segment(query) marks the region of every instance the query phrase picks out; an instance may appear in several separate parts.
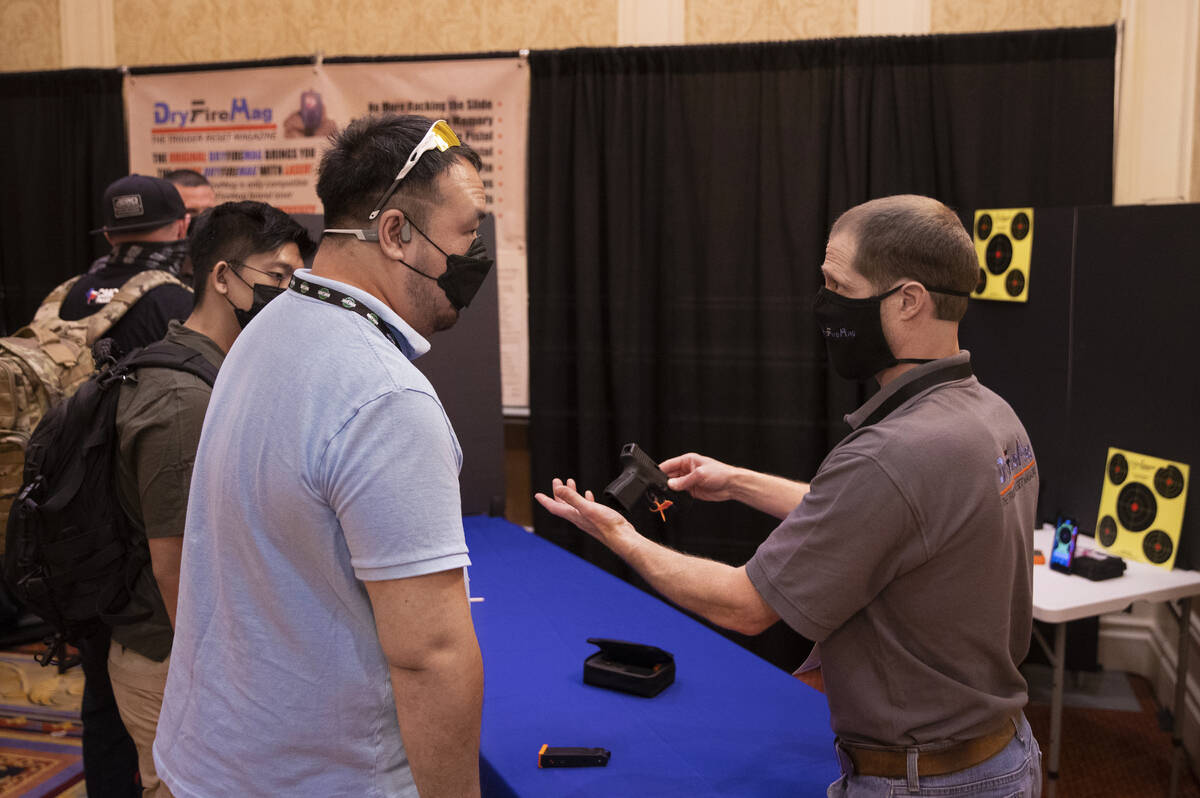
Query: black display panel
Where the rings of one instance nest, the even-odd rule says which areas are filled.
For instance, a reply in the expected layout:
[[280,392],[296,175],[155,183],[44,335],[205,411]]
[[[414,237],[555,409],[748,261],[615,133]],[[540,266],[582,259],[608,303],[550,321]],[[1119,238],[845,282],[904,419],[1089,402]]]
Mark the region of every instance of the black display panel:
[[[960,345],[971,352],[973,368],[981,382],[1007,400],[1027,428],[1038,464],[1041,485],[1038,520],[1052,523],[1062,509],[1060,489],[1071,471],[1068,453],[1064,451],[1070,357],[1071,281],[1075,208],[1036,208],[1034,214],[1028,301],[1023,303],[971,299],[969,309],[960,326]],[[1083,527],[1090,530],[1089,513],[1074,513]],[[963,214],[968,231],[973,226],[973,210]]]
[[[1200,467],[1200,377],[1195,366],[1200,345],[1200,323],[1193,294],[1200,258],[1200,204],[1035,209],[1029,300],[1025,304],[973,300],[960,329],[960,344],[970,351],[979,379],[1010,402],[1027,428],[1038,460],[1041,483],[1038,521],[1051,522],[1059,513],[1078,518],[1081,531],[1094,535],[1109,446]],[[1190,490],[1175,567],[1194,568],[1200,555],[1200,527],[1195,494]],[[971,229],[974,212],[963,212],[964,224]]]
[[[1200,466],[1200,375],[1197,371],[1197,351],[1200,346],[1200,317],[1195,294],[1200,261],[1200,204],[1080,208],[1076,240],[1071,382],[1067,402],[1067,426],[1063,448],[1069,456],[1071,478],[1062,486],[1063,509],[1077,515],[1082,528],[1094,528],[1109,446],[1191,465],[1193,477]],[[1189,487],[1176,567],[1195,568],[1200,556],[1200,519],[1197,515],[1197,492]]]

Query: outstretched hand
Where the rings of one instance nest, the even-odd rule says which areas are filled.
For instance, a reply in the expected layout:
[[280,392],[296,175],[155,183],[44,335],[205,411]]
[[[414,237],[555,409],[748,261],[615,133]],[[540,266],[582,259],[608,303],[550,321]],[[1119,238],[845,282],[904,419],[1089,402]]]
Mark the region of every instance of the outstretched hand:
[[669,478],[668,486],[671,490],[688,492],[696,499],[708,501],[724,501],[733,498],[733,485],[736,468],[709,457],[694,453],[689,453],[666,460],[659,466]]
[[588,490],[581,495],[578,491],[574,479],[568,479],[564,485],[562,480],[555,478],[552,484],[553,497],[540,493],[535,494],[536,499],[549,513],[566,520],[606,545],[611,547],[617,535],[628,525],[623,516],[613,509],[595,501],[592,491]]

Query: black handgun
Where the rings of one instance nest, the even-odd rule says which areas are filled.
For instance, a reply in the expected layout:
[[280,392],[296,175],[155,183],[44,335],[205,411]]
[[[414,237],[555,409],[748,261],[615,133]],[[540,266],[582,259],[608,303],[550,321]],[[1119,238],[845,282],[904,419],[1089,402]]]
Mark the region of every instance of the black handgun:
[[649,456],[644,453],[635,443],[629,443],[622,448],[619,458],[622,469],[621,473],[604,489],[604,496],[622,506],[628,515],[645,499],[649,502],[650,510],[660,514],[665,522],[665,510],[673,504],[667,497],[669,492],[667,484],[668,477]]

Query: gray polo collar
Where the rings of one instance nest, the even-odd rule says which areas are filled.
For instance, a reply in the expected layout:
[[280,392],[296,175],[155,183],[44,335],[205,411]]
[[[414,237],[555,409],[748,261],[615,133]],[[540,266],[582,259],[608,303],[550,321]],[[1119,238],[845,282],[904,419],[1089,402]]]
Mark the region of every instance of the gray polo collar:
[[873,396],[855,411],[844,416],[844,420],[854,430],[858,429],[869,416],[881,405],[905,386],[932,373],[970,363],[970,352],[962,349],[957,354],[920,365],[904,373],[884,386]]

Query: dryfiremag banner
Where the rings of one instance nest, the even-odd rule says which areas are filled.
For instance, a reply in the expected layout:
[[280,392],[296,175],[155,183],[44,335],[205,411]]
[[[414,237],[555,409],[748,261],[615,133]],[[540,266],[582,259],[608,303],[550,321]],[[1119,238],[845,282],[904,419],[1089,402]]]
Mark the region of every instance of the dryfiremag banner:
[[214,187],[218,201],[253,200],[267,202],[295,215],[323,213],[315,191],[317,168],[329,137],[353,119],[369,113],[414,113],[448,122],[463,142],[478,152],[484,164],[481,173],[489,208],[496,221],[502,387],[504,406],[528,406],[526,291],[525,190],[529,73],[524,57],[449,60],[321,64],[224,69],[126,76],[125,88],[131,172],[156,175],[184,167],[202,173]]

